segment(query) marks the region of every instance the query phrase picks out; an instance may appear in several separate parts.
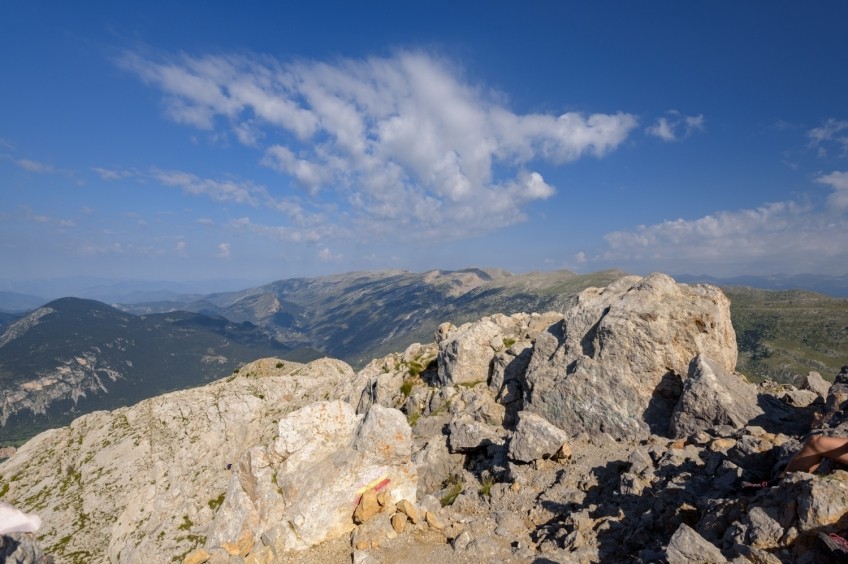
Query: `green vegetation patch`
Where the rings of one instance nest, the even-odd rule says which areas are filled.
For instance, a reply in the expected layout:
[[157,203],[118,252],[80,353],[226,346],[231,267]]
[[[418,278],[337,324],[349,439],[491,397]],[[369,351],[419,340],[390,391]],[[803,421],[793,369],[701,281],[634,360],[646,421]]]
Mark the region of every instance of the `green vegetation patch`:
[[217,511],[217,510],[222,504],[225,498],[225,493],[221,493],[217,498],[211,499],[208,501],[208,505],[213,511]]

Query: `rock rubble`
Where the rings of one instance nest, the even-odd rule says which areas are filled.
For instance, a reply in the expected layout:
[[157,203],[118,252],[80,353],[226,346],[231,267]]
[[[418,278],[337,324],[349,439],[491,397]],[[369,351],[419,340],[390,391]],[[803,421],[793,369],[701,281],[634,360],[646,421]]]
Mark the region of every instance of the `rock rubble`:
[[[816,534],[848,531],[848,473],[832,466],[815,475],[779,471],[815,423],[825,432],[848,435],[848,424],[832,413],[841,409],[841,389],[810,373],[800,389],[768,383],[755,386],[735,372],[736,346],[727,299],[716,287],[678,284],[666,275],[623,278],[604,289],[587,289],[569,311],[493,316],[458,327],[443,323],[433,342],[373,361],[357,374],[342,362],[325,359],[305,366],[266,358],[213,385],[153,398],[130,408],[86,415],[67,427],[38,435],[0,466],[5,498],[44,519],[42,546],[58,561],[125,562],[160,561],[249,563],[313,561],[365,563],[437,560],[463,562],[821,562],[828,557]],[[741,484],[768,480],[769,487],[746,489]]]

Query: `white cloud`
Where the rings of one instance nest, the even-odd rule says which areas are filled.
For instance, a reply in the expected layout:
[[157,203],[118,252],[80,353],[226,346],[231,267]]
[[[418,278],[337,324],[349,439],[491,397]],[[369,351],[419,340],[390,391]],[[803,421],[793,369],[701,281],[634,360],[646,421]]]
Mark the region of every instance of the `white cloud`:
[[820,176],[815,181],[832,187],[833,191],[828,198],[828,205],[838,211],[843,211],[848,209],[848,172],[844,172],[834,171],[829,174]]
[[[572,112],[561,115],[513,113],[484,89],[463,81],[461,71],[447,61],[421,52],[401,52],[392,57],[339,61],[334,63],[306,62],[284,63],[269,57],[247,56],[176,57],[153,59],[129,52],[118,63],[163,92],[166,115],[175,121],[213,132],[228,130],[241,142],[261,150],[260,163],[294,180],[316,206],[330,205],[336,210],[330,219],[343,230],[354,227],[361,236],[395,235],[449,239],[492,230],[524,219],[522,208],[530,202],[550,197],[556,192],[533,167],[538,160],[561,164],[587,156],[602,157],[617,148],[637,125],[637,118],[626,113],[584,115]],[[192,193],[205,193],[221,201],[263,199],[255,190],[204,184],[193,178],[170,178],[170,182]],[[686,128],[702,127],[697,115],[691,123],[681,117]]]
[[821,126],[813,129],[807,132],[810,142],[811,147],[817,148],[818,156],[823,157],[827,156],[828,152],[828,146],[836,144],[840,151],[840,156],[844,157],[848,156],[848,121],[831,118],[824,122]]
[[319,260],[327,262],[338,261],[343,258],[341,254],[333,254],[329,248],[325,247],[319,251],[318,256]]
[[178,256],[183,257],[187,256],[186,253],[187,243],[184,241],[178,241],[176,244],[175,249]]
[[818,272],[843,273],[848,255],[848,172],[834,172],[817,178],[817,182],[830,186],[832,191],[824,208],[794,201],[773,202],[754,209],[718,212],[695,220],[678,219],[648,226],[639,226],[636,230],[612,232],[606,235],[607,250],[592,260],[612,263],[624,267],[628,265],[650,265],[653,269],[676,273],[687,272],[697,274],[708,272],[717,275],[735,274],[741,271],[751,274]]
[[111,169],[99,167],[92,167],[92,170],[99,175],[102,180],[110,181],[115,180],[119,180],[136,176],[138,173],[134,171],[117,169]]
[[657,119],[655,123],[645,129],[646,133],[667,142],[672,142],[679,141],[688,137],[697,131],[704,130],[704,116],[701,114],[694,116],[687,116],[682,114],[676,110],[670,110],[667,113],[668,117],[661,117]]
[[262,199],[267,197],[267,193],[264,188],[247,181],[226,180],[222,181],[200,178],[195,175],[181,171],[167,171],[154,169],[151,174],[154,179],[168,186],[178,187],[188,194],[197,195],[204,195],[217,202],[232,202],[257,206]]
[[19,159],[14,162],[21,168],[30,172],[50,174],[56,172],[56,169],[51,165],[28,159]]
[[228,242],[223,242],[218,245],[218,250],[217,257],[223,259],[231,259],[231,246]]

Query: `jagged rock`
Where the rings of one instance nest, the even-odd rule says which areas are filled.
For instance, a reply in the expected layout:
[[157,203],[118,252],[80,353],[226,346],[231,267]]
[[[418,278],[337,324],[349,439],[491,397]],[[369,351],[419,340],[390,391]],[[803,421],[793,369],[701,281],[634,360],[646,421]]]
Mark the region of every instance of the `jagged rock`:
[[213,556],[210,552],[206,550],[201,548],[196,550],[185,556],[183,560],[183,564],[203,564],[209,560]]
[[809,390],[789,390],[784,393],[781,399],[786,403],[793,406],[802,407],[807,407],[818,401],[822,401],[822,397],[816,392]]
[[54,560],[52,556],[44,553],[33,533],[27,532],[13,532],[0,535],[0,562],[11,564],[53,564]]
[[673,412],[669,429],[670,436],[677,438],[685,437],[707,429],[711,429],[718,425],[743,426],[756,417],[763,414],[763,410],[758,406],[756,387],[743,381],[740,376],[728,373],[716,362],[699,354],[691,363],[688,376],[678,403]]
[[839,470],[824,478],[803,474],[799,477],[793,476],[797,483],[797,511],[798,517],[797,528],[802,533],[813,533],[821,529],[838,523],[848,511],[848,472]]
[[503,443],[495,428],[475,420],[471,415],[460,415],[452,418],[449,425],[449,443],[451,452],[457,453],[464,452],[470,452],[490,445]]
[[372,489],[368,489],[363,493],[357,506],[353,514],[354,523],[359,524],[366,522],[375,515],[380,512],[381,508],[377,498],[377,492]]
[[584,430],[591,433],[606,432],[617,438],[646,436],[653,430],[660,433],[666,432],[672,410],[680,395],[682,379],[686,376],[690,362],[698,353],[713,358],[725,372],[733,372],[737,358],[736,340],[730,317],[729,301],[719,289],[711,286],[677,284],[667,275],[653,274],[645,278],[625,277],[602,289],[589,288],[580,294],[577,305],[566,312],[563,322],[538,335],[526,376],[525,409],[538,413],[560,428],[575,433]]
[[[557,319],[562,319],[562,314],[548,312],[544,314],[531,314],[521,313],[508,316],[501,314],[485,317],[474,323],[467,323],[457,328],[449,324],[442,324],[436,333],[435,338],[438,345],[438,380],[441,385],[465,384],[483,382],[500,388],[501,381],[515,378],[524,369],[519,365],[527,359],[523,357],[518,366],[510,366],[511,361],[499,360],[497,372],[494,371],[494,359],[496,354],[512,350],[511,356],[520,356],[521,344],[518,349],[510,349],[520,340],[525,348],[533,336],[546,328]],[[504,373],[510,367],[510,376]]]
[[823,398],[827,397],[831,384],[822,378],[822,377],[817,371],[810,371],[803,379],[799,387],[802,390],[808,390],[814,392]]
[[443,385],[452,385],[466,383],[488,382],[491,364],[495,351],[491,343],[503,334],[500,327],[486,317],[479,322],[465,324],[458,328],[449,330],[444,338],[438,342],[439,347],[438,366],[438,380]]
[[417,524],[421,522],[421,515],[418,509],[413,503],[409,500],[404,499],[399,501],[396,506],[398,511],[406,515],[413,524]]
[[351,537],[351,545],[358,550],[378,547],[388,539],[395,538],[398,534],[392,524],[391,516],[387,513],[379,513],[355,529],[354,530]]
[[240,463],[238,473],[231,478],[226,498],[207,532],[207,546],[213,546],[235,536],[242,529],[249,528],[259,536],[274,528],[274,548],[277,553],[301,550],[349,532],[355,527],[352,517],[358,496],[370,490],[389,492],[388,501],[394,503],[401,499],[416,499],[417,474],[411,459],[411,431],[402,412],[374,404],[365,416],[357,415],[351,405],[341,401],[313,403],[286,416],[279,422],[279,437],[264,454],[260,449],[250,450]]
[[519,413],[518,423],[515,431],[510,441],[508,455],[510,459],[528,463],[538,459],[550,458],[560,451],[570,438],[568,434],[550,423],[542,417],[533,413],[524,411]]
[[728,562],[719,549],[705,539],[690,527],[682,523],[672,537],[667,549],[667,557],[669,564],[693,564],[697,563],[714,564]]
[[432,493],[440,489],[445,481],[451,476],[461,471],[465,458],[463,454],[453,454],[448,447],[446,436],[434,436],[429,439],[424,447],[419,450],[412,456],[418,475],[418,488],[421,493]]
[[[279,418],[309,403],[329,397],[347,399],[358,398],[353,369],[339,360],[321,359],[305,365],[271,358],[244,365],[238,373],[203,387],[170,393],[110,412],[95,412],[78,418],[68,427],[51,430],[34,437],[0,466],[0,484],[10,484],[4,500],[14,503],[28,499],[39,499],[39,514],[45,524],[39,532],[44,548],[62,562],[67,554],[86,551],[112,561],[163,561],[203,546],[208,528],[219,505],[231,494],[229,484],[233,475],[246,475],[238,469],[241,456],[256,445],[267,444],[277,436]],[[238,529],[220,539],[220,543],[237,541],[242,531]]]

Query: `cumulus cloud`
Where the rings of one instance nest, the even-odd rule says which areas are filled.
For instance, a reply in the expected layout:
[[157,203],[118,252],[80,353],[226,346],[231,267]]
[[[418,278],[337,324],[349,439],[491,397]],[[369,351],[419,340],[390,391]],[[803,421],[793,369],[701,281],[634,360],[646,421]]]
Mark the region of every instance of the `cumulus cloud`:
[[688,137],[697,131],[703,130],[704,126],[704,116],[701,114],[694,116],[687,116],[682,114],[676,110],[669,110],[666,117],[660,117],[650,126],[645,129],[646,133],[656,137],[666,142],[672,142],[679,141]]
[[218,245],[218,250],[217,257],[223,259],[231,259],[231,247],[230,243],[223,242]]
[[720,275],[738,273],[741,269],[750,274],[782,272],[786,273],[815,272],[843,273],[848,254],[848,172],[834,172],[820,177],[816,181],[832,188],[826,206],[817,207],[810,203],[787,201],[769,203],[753,209],[717,212],[694,220],[677,219],[626,231],[616,231],[606,235],[607,250],[595,259],[621,265],[652,264],[654,269],[677,273],[697,273],[710,272]]
[[[586,156],[602,157],[617,148],[637,125],[636,117],[629,114],[515,114],[482,88],[463,80],[462,71],[449,61],[421,52],[401,52],[391,57],[323,63],[306,61],[286,63],[267,56],[184,56],[150,58],[127,52],[118,63],[163,92],[166,115],[171,119],[217,135],[227,131],[243,144],[258,148],[260,163],[291,179],[308,197],[339,208],[330,219],[361,234],[454,238],[487,231],[525,219],[521,210],[530,202],[548,198],[556,192],[533,167],[539,160],[561,165]],[[172,179],[185,189],[235,197],[236,193],[197,183],[194,179]],[[701,127],[698,118],[679,117],[687,128]],[[242,196],[246,202],[256,194],[248,190]]]

